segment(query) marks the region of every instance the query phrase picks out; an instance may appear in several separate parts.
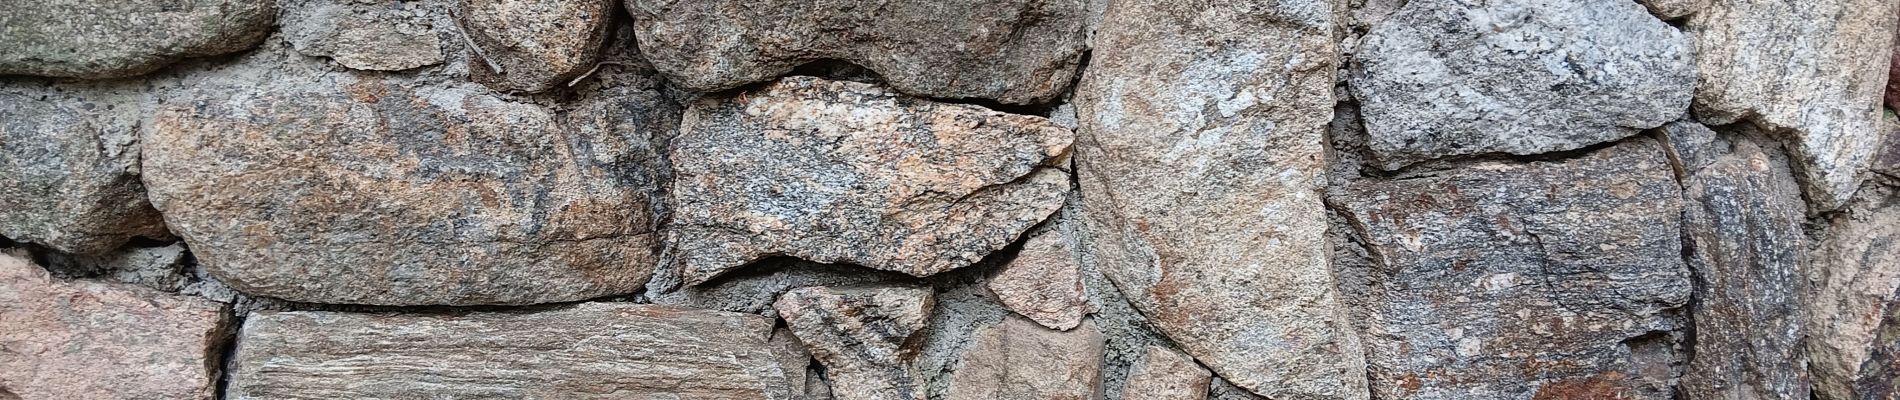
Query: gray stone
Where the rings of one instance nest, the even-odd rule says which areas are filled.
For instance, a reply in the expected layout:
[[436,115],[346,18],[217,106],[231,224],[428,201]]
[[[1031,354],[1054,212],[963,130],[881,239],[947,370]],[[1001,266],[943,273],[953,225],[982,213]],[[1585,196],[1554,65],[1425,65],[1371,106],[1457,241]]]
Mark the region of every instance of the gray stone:
[[1807,281],[1814,283],[1804,298],[1808,325],[1807,350],[1811,358],[1807,369],[1812,375],[1814,396],[1823,400],[1878,399],[1900,397],[1893,384],[1900,376],[1895,349],[1900,343],[1900,321],[1896,318],[1895,309],[1900,300],[1900,238],[1900,195],[1890,188],[1870,185],[1860,191],[1859,198],[1828,222],[1830,227],[1814,254]]
[[478,49],[469,69],[474,79],[497,90],[506,91],[539,92],[564,85],[596,67],[618,2],[611,0],[458,0],[457,7],[462,31]]
[[1374,398],[1439,399],[1505,398],[1526,399],[1667,399],[1674,373],[1658,340],[1681,324],[1675,312],[1691,298],[1692,283],[1683,258],[1680,190],[1661,146],[1645,139],[1634,140],[1568,160],[1530,163],[1488,162],[1426,176],[1356,182],[1333,198],[1376,263],[1365,335]]
[[1213,375],[1184,354],[1162,346],[1150,345],[1139,363],[1130,374],[1122,391],[1124,400],[1206,400]]
[[1005,307],[1046,327],[1058,330],[1069,330],[1080,324],[1083,318],[1093,311],[1083,287],[1078,264],[1067,240],[1061,232],[1051,230],[1034,234],[1024,242],[1020,253],[987,282],[987,287]]
[[1049,330],[1032,321],[1018,317],[1009,317],[995,325],[976,331],[973,344],[962,353],[958,366],[951,376],[946,400],[1091,400],[1102,398],[1101,373],[1105,339],[1092,325],[1086,324],[1067,332]]
[[1371,29],[1358,49],[1350,83],[1359,101],[1371,139],[1369,146],[1383,169],[1394,169],[1433,158],[1491,153],[1532,154],[1571,150],[1624,138],[1675,120],[1687,112],[1696,80],[1692,45],[1687,35],[1647,14],[1639,4],[1627,1],[1515,0],[1415,0]]
[[1893,178],[1900,178],[1900,118],[1896,118],[1893,112],[1884,113],[1883,124],[1884,137],[1881,141],[1880,149],[1876,154],[1870,167],[1871,171]]
[[1011,243],[1059,207],[1068,189],[1067,159],[1072,133],[1039,117],[1000,113],[973,106],[912,99],[868,84],[795,77],[737,96],[705,99],[689,106],[671,150],[674,172],[668,240],[688,284],[697,284],[764,257],[784,255],[825,263],[846,263],[923,277],[968,265]]
[[235,399],[445,398],[468,399],[791,399],[802,392],[804,361],[788,366],[786,348],[773,339],[773,320],[755,315],[621,303],[587,303],[531,312],[477,312],[442,314],[374,314],[306,311],[253,313],[244,323],[229,374],[229,397]]
[[822,264],[784,258],[759,263],[696,286],[685,286],[675,282],[665,286],[661,281],[669,278],[660,274],[663,270],[656,271],[654,281],[649,283],[645,295],[650,303],[686,307],[758,314],[775,318],[779,316],[772,304],[782,295],[794,289],[812,286],[871,286],[912,282],[915,278],[899,273],[873,270],[849,265]]
[[1107,275],[1138,311],[1184,351],[1221,376],[1267,397],[1297,399],[1365,399],[1365,371],[1359,342],[1340,304],[1330,266],[1325,207],[1319,191],[1325,183],[1325,129],[1331,119],[1339,26],[1332,1],[1291,0],[1268,3],[1202,3],[1144,0],[1119,2],[1106,13],[1074,102],[1081,122],[1077,164],[1087,248],[1079,249],[1085,263]]
[[1718,1],[1686,20],[1687,30],[1695,39],[1699,80],[1695,96],[1696,115],[1705,122],[1719,126],[1745,120],[1777,133],[1788,145],[1808,199],[1815,211],[1833,210],[1852,198],[1885,130],[1881,125],[1881,102],[1895,29],[1896,2],[1884,0],[1824,0],[1793,3],[1771,0]]
[[9,2],[5,13],[0,13],[0,50],[0,75],[15,74],[99,79],[126,77],[148,73],[183,58],[217,55],[248,49],[256,45],[269,33],[277,13],[276,0],[38,0]]
[[1682,18],[1709,6],[1712,0],[1641,0],[1640,2],[1656,17],[1667,20]]
[[793,333],[818,362],[825,366],[832,397],[843,400],[923,399],[926,376],[916,369],[915,361],[934,302],[931,289],[898,287],[833,289],[822,287],[808,287],[787,292],[775,303],[775,307]]
[[1054,99],[1069,87],[1084,53],[1086,13],[1084,0],[880,1],[850,0],[728,0],[706,1],[628,0],[625,5],[635,19],[640,47],[668,78],[692,90],[704,92],[725,90],[783,75],[800,65],[819,60],[843,60],[870,68],[900,92],[923,97],[988,99],[1011,104],[1043,103]]
[[143,164],[152,199],[212,276],[247,294],[307,302],[389,305],[519,304],[570,301],[637,292],[652,273],[656,238],[649,211],[659,162],[648,136],[669,132],[678,110],[657,91],[658,81],[632,72],[555,108],[499,97],[474,84],[435,84],[387,74],[321,72],[278,63],[266,52],[231,68],[259,68],[281,76],[259,84],[255,77],[230,71],[188,84],[194,89],[165,103],[146,134]]
[[77,255],[52,252],[44,252],[38,255],[45,267],[57,277],[80,278],[99,278],[111,282],[135,284],[165,291],[178,291],[188,283],[189,275],[186,248],[181,244],[176,243],[165,246],[153,247],[125,247],[99,255]]
[[433,29],[423,2],[396,0],[280,0],[285,3],[282,22],[284,36],[301,54],[330,58],[347,67],[362,70],[399,71],[437,64],[444,61],[443,48],[437,33]]
[[52,279],[47,272],[14,254],[0,253],[0,399],[213,399],[220,347],[227,335],[225,307],[203,299],[169,295],[141,287],[89,282],[65,282]]
[[13,240],[38,244],[66,253],[103,254],[136,237],[163,238],[170,236],[158,212],[147,202],[143,184],[139,180],[138,110],[143,99],[133,88],[19,84],[0,87],[0,205],[0,234]]

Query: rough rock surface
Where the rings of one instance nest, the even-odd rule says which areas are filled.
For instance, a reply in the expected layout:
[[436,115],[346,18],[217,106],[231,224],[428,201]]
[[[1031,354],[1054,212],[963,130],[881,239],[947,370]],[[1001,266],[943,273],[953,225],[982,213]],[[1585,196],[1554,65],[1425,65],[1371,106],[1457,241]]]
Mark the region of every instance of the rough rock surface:
[[282,23],[285,37],[300,53],[312,56],[329,57],[349,68],[364,70],[399,71],[441,63],[444,59],[443,48],[437,33],[433,30],[422,2],[395,0],[283,0],[284,10]]
[[1374,397],[1417,399],[1524,398],[1549,399],[1584,398],[1669,399],[1670,368],[1656,366],[1654,333],[1679,327],[1672,311],[1688,302],[1693,287],[1682,257],[1680,189],[1660,146],[1643,138],[1565,161],[1521,163],[1491,162],[1430,176],[1357,182],[1332,199],[1342,208],[1378,266],[1370,301],[1371,321],[1364,321]]
[[1900,179],[1900,118],[1896,117],[1894,113],[1888,112],[1883,119],[1884,123],[1883,129],[1886,133],[1879,150],[1876,154],[1870,167],[1871,171],[1893,178]]
[[1090,65],[1079,84],[1075,102],[1080,121],[1077,162],[1087,236],[1094,241],[1081,251],[1160,331],[1216,373],[1269,398],[1365,399],[1363,352],[1338,300],[1328,257],[1325,208],[1318,190],[1325,183],[1324,134],[1332,115],[1337,26],[1332,2],[1295,0],[1266,3],[1200,3],[1154,0],[1129,0],[1109,9],[1096,36]]
[[784,255],[825,263],[846,263],[922,276],[966,266],[1015,241],[1021,234],[1059,208],[1068,189],[1067,156],[1073,133],[1038,117],[1007,114],[970,106],[916,100],[867,84],[793,76],[754,92],[696,102],[687,110],[670,154],[675,171],[671,203],[675,214],[667,236],[688,283],[696,284],[767,256]]
[[987,287],[1005,307],[1046,327],[1058,330],[1069,330],[1080,324],[1083,318],[1092,311],[1082,284],[1079,266],[1067,240],[1059,232],[1045,231],[1034,235],[1026,241],[1017,256],[988,281]]
[[289,74],[315,82],[257,86],[254,82],[209,80],[163,106],[146,136],[143,164],[152,199],[209,272],[245,293],[306,302],[393,305],[515,304],[570,301],[639,291],[655,266],[649,210],[654,183],[649,164],[656,161],[647,136],[667,130],[678,111],[655,91],[656,82],[635,76],[565,105],[569,112],[494,96],[475,85],[425,86],[384,74]]
[[137,177],[139,154],[136,114],[138,95],[115,90],[97,90],[51,86],[0,86],[0,205],[0,235],[16,241],[34,243],[69,253],[99,254],[118,247],[134,237],[160,238],[169,236],[159,214],[146,200],[144,186]]
[[950,378],[947,400],[1083,400],[1100,399],[1102,390],[1101,371],[1105,339],[1092,325],[1086,324],[1067,332],[1050,330],[1026,319],[1012,316],[975,332],[972,345],[962,353],[957,368]]
[[1803,338],[1807,333],[1801,309],[1805,267],[1804,208],[1797,183],[1782,160],[1772,159],[1749,140],[1735,139],[1728,145],[1733,150],[1690,174],[1684,185],[1685,219],[1691,251],[1690,266],[1699,273],[1700,289],[1692,308],[1694,355],[1682,379],[1680,390],[1689,398],[1726,399],[1808,398],[1807,358]]
[[1627,1],[1511,0],[1412,0],[1391,17],[1374,26],[1357,49],[1351,83],[1371,138],[1369,146],[1383,168],[1392,169],[1432,158],[1489,153],[1533,154],[1576,149],[1623,138],[1677,119],[1688,110],[1696,79],[1690,38]]
[[833,289],[824,287],[809,287],[786,292],[775,304],[775,308],[797,338],[818,362],[824,365],[833,397],[842,400],[922,399],[927,376],[920,374],[914,363],[934,303],[931,289],[890,287]]
[[497,90],[508,91],[539,92],[563,85],[595,67],[616,9],[614,0],[458,0],[458,15],[463,31],[479,50],[470,67],[473,78]]
[[1135,368],[1131,371],[1122,392],[1124,400],[1207,400],[1212,374],[1185,355],[1162,346],[1150,345]]
[[0,50],[0,75],[30,75],[85,78],[118,78],[148,73],[183,58],[217,55],[251,48],[264,38],[276,20],[276,0],[39,0],[8,2],[6,13],[0,13]]
[[238,399],[433,398],[533,398],[586,399],[663,398],[720,399],[789,399],[802,392],[804,364],[786,365],[786,349],[773,341],[773,321],[755,315],[621,303],[587,303],[546,311],[386,315],[311,311],[253,313],[242,328],[230,375],[229,396]]
[[861,0],[772,0],[654,1],[625,1],[636,22],[640,47],[669,79],[697,92],[719,91],[783,75],[802,64],[822,60],[843,60],[872,69],[898,91],[918,96],[942,98],[979,98],[1014,104],[1044,103],[1067,90],[1085,51],[1085,0],[997,0],[963,1],[907,0],[874,2]]
[[1642,0],[1641,3],[1648,8],[1650,12],[1659,18],[1668,20],[1681,18],[1687,16],[1708,6],[1713,0]]
[[1831,221],[1832,228],[1815,253],[1808,274],[1814,285],[1805,298],[1806,317],[1809,324],[1807,342],[1814,393],[1818,399],[1834,400],[1892,398],[1900,393],[1893,391],[1892,380],[1900,370],[1891,367],[1898,359],[1891,349],[1900,342],[1895,336],[1900,327],[1894,313],[1900,294],[1900,196],[1891,189],[1870,186],[1861,190],[1859,198]]
[[148,289],[121,285],[54,281],[44,270],[14,255],[0,252],[0,399],[211,399],[216,386],[212,367],[218,362],[218,349],[226,334],[224,306],[203,299],[168,295]]
[[1770,0],[1718,1],[1686,20],[1687,31],[1695,38],[1699,81],[1695,97],[1696,114],[1706,122],[1723,125],[1744,119],[1782,134],[1800,173],[1809,202],[1819,211],[1837,208],[1853,195],[1885,129],[1881,126],[1881,102],[1895,29],[1896,2],[1885,0],[1827,0],[1792,3]]

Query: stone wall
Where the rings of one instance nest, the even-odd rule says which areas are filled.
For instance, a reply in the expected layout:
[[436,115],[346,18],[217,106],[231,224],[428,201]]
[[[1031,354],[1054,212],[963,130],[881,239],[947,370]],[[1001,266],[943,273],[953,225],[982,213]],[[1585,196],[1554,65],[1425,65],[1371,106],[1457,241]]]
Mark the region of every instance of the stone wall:
[[1882,104],[1900,100],[1893,50],[1900,0],[1275,0],[1271,1],[1135,0],[35,0],[0,10],[0,399],[1432,399],[1900,399],[1900,123]]

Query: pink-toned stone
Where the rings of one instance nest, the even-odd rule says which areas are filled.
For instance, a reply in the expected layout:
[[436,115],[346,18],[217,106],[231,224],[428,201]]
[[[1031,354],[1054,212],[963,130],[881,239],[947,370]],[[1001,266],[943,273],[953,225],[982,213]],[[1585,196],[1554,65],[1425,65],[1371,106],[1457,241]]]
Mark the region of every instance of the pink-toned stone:
[[947,400],[1073,400],[1098,399],[1102,397],[1101,366],[1105,350],[1105,337],[1090,324],[1066,332],[1050,330],[1024,318],[1010,317],[997,324],[983,328],[974,334],[974,343],[962,353],[958,368],[952,374]]
[[1017,257],[988,282],[987,286],[1005,307],[1046,327],[1058,330],[1069,330],[1080,324],[1082,318],[1093,311],[1087,300],[1080,278],[1080,269],[1073,256],[1068,243],[1058,232],[1048,231],[1036,235],[1026,242]]
[[1122,399],[1127,400],[1202,400],[1207,398],[1213,374],[1196,364],[1189,356],[1163,346],[1149,345],[1141,361],[1135,365],[1124,385]]

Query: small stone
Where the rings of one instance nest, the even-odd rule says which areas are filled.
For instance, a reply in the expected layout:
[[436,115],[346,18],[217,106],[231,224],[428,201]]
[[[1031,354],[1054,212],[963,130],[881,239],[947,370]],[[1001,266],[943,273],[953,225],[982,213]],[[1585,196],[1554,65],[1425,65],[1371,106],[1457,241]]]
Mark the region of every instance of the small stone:
[[775,309],[815,359],[826,367],[832,396],[841,400],[923,399],[926,378],[914,365],[934,301],[931,288],[880,288],[834,289],[822,287],[807,287],[788,292],[775,303]]
[[1166,347],[1150,345],[1140,360],[1130,372],[1123,390],[1123,400],[1207,400],[1212,378],[1212,374],[1185,355]]
[[274,0],[34,0],[9,2],[5,13],[0,13],[0,50],[0,76],[14,74],[97,79],[129,77],[149,73],[183,58],[209,56],[241,51],[255,46],[267,36],[273,25],[278,11]]
[[257,311],[245,321],[229,375],[229,396],[239,399],[445,398],[647,399],[792,399],[802,393],[804,360],[788,366],[787,348],[773,341],[773,320],[755,315],[621,303],[585,303],[551,310],[528,312],[474,312],[443,314],[376,314],[300,311],[289,312]]
[[1642,0],[1641,2],[1653,14],[1657,17],[1666,20],[1671,20],[1685,17],[1707,7],[1713,0]]
[[967,266],[1008,245],[1059,208],[1068,189],[1067,156],[1073,133],[1038,117],[1000,113],[974,106],[940,103],[905,97],[869,84],[793,76],[748,94],[702,100],[689,107],[673,145],[672,222],[667,236],[688,284],[697,284],[765,257],[785,255],[823,263],[846,263],[921,277]]
[[428,19],[422,2],[395,0],[286,0],[282,23],[285,38],[302,54],[330,58],[347,67],[362,70],[399,71],[442,63],[444,59],[442,46]]
[[1900,195],[1891,188],[1868,185],[1860,191],[1859,198],[1828,221],[1830,227],[1815,253],[1807,279],[1815,284],[1806,294],[1807,344],[1810,360],[1807,369],[1812,375],[1814,396],[1821,400],[1885,399],[1900,396],[1893,383],[1900,375],[1900,353],[1894,352],[1900,344],[1900,313],[1896,313],[1900,298],[1900,246],[1894,245],[1900,242]]
[[478,48],[469,68],[475,80],[499,91],[539,92],[564,85],[595,67],[607,37],[616,2],[612,0],[459,0],[457,4],[463,31]]
[[100,255],[75,255],[49,252],[41,255],[46,268],[56,276],[85,277],[98,277],[111,282],[135,284],[159,290],[176,292],[187,284],[188,277],[186,248],[181,244],[175,243],[167,246],[151,247],[125,247]]
[[44,270],[15,255],[0,252],[0,356],[0,399],[213,399],[220,347],[227,335],[225,306],[199,298],[175,296],[136,286],[53,280]]
[[1888,111],[1883,119],[1883,129],[1886,133],[1881,142],[1880,149],[1876,154],[1870,167],[1871,171],[1894,178],[1900,178],[1900,118],[1896,118],[1894,113]]
[[1103,390],[1101,372],[1106,340],[1092,325],[1086,324],[1067,332],[1049,330],[1029,320],[1017,317],[1009,317],[994,325],[983,328],[974,334],[974,342],[960,355],[960,361],[950,378],[947,400],[1087,400],[1101,398]]
[[1526,155],[1571,150],[1625,138],[1680,118],[1688,109],[1696,80],[1692,44],[1687,36],[1645,12],[1640,4],[1624,1],[1516,0],[1412,0],[1390,18],[1373,27],[1356,51],[1357,61],[1349,82],[1362,105],[1363,118],[1371,137],[1369,147],[1385,170],[1435,158],[1493,153]]
[[170,238],[160,214],[147,202],[144,186],[137,175],[140,152],[137,137],[140,96],[118,88],[99,90],[83,87],[9,85],[0,88],[0,205],[0,235],[16,241],[34,243],[67,253],[104,254],[136,237]]
[[884,1],[842,0],[747,0],[657,1],[624,1],[638,28],[639,46],[670,80],[698,92],[722,91],[784,75],[800,65],[822,60],[843,60],[871,69],[898,91],[922,97],[987,99],[1009,104],[1049,103],[1068,89],[1084,54],[1086,17],[1085,0]]
[[1067,331],[1080,324],[1082,319],[1093,310],[1083,289],[1080,272],[1067,240],[1059,231],[1045,231],[1027,240],[1018,255],[988,282],[987,287],[1005,307],[1048,328]]

